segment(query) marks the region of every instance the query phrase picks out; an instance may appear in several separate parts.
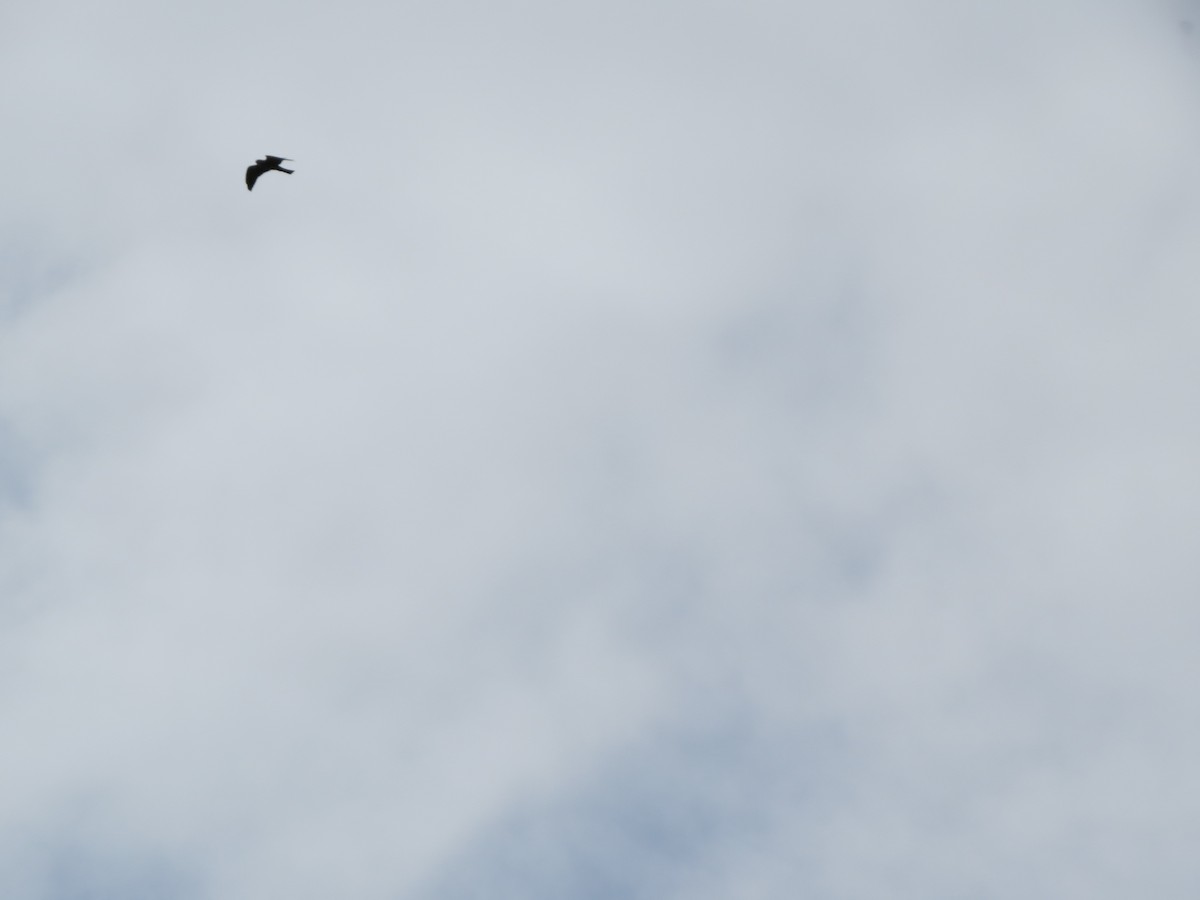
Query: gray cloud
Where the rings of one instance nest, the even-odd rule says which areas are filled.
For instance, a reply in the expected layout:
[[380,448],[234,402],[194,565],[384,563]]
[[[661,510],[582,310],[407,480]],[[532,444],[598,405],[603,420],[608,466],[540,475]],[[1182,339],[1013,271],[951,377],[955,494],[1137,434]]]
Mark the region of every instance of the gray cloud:
[[[940,4],[479,5],[282,4],[260,0],[185,10],[12,3],[0,23],[4,171],[0,204],[0,894],[33,897],[704,897],[1188,896],[1194,835],[1193,526],[1196,515],[1192,266],[1197,70],[1174,7],[1063,2],[971,10]],[[240,170],[264,152],[297,157],[296,173],[245,192]]]

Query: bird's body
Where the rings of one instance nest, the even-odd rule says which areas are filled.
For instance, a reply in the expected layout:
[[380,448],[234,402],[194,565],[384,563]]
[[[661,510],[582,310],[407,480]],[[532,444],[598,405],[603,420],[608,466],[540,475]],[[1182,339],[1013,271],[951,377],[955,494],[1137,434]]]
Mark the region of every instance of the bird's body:
[[256,160],[255,164],[246,169],[246,183],[248,190],[253,190],[254,184],[261,175],[268,171],[275,170],[288,174],[292,174],[294,170],[284,168],[279,164],[285,161],[290,161],[286,158],[268,155],[263,159]]

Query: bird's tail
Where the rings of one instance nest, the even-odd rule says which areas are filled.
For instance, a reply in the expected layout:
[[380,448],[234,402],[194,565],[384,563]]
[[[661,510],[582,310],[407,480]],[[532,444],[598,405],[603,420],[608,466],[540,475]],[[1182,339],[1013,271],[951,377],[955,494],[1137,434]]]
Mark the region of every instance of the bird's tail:
[[277,167],[277,170],[289,174],[293,174],[294,170],[281,167]]

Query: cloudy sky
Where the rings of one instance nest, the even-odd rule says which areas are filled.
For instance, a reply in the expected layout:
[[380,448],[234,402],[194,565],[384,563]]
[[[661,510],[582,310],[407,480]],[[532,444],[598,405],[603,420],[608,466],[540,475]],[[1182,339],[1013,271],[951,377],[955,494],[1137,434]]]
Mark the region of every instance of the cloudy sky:
[[[50,900],[258,900],[262,898],[776,900],[1196,897],[1200,833],[1199,560],[1200,498],[1200,54],[1180,27],[1191,0],[1018,0],[1012,3],[611,0],[493,2],[9,0],[0,9],[0,881],[0,896]],[[295,157],[295,175],[269,174],[248,194],[243,168],[265,153]]]

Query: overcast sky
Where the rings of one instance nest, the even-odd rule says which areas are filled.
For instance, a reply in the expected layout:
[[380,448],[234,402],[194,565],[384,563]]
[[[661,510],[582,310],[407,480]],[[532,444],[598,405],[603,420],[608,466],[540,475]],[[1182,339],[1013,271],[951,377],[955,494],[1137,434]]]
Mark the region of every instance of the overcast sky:
[[[429,2],[214,0],[201,4],[9,0],[0,7],[0,863],[0,896],[41,900],[492,900],[876,900],[1195,898],[1200,820],[1200,553],[1200,266],[1200,55],[1180,25],[1190,0],[815,3],[808,0]],[[266,174],[248,194],[243,169],[265,153],[295,158],[295,175]]]

